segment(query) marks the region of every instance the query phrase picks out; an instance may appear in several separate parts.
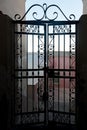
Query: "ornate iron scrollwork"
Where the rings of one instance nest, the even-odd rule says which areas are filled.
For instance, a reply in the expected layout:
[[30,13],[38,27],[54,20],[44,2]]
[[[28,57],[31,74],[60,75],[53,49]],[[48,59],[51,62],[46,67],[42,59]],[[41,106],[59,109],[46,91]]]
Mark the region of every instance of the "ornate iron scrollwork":
[[[43,5],[37,4],[35,4],[30,7],[29,8],[23,16],[22,18],[19,14],[17,14],[14,16],[15,20],[22,20],[20,21],[24,20],[27,15],[31,10],[32,8],[37,7],[39,8],[37,9],[41,9],[43,13],[42,12],[40,18],[38,18],[38,14],[40,13],[37,13],[41,11],[36,11],[38,12],[34,11],[32,12],[32,16],[33,20],[40,20],[38,21],[45,20],[49,20],[53,21],[58,19],[59,14],[58,11],[60,12],[67,21],[74,20],[75,20],[75,15],[74,14],[70,14],[69,18],[67,17],[66,16],[59,6],[54,4],[47,6],[47,5],[45,2]],[[51,10],[53,11],[51,16],[53,15],[53,19],[52,17],[50,19],[47,13],[51,8],[54,8],[57,10],[55,12],[54,9]]]
[[21,19],[21,15],[19,14],[15,14],[14,19],[16,20],[20,20]]

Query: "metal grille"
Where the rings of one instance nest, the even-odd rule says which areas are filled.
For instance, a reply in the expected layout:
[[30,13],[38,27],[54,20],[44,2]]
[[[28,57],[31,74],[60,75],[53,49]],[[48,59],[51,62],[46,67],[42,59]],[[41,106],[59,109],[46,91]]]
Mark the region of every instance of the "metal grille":
[[15,52],[14,58],[15,56],[15,66],[14,70],[15,78],[14,76],[15,81],[14,92],[15,97],[14,100],[15,107],[14,111],[15,115],[15,124],[43,124],[47,125],[51,121],[55,122],[59,124],[75,124],[76,122],[76,28],[77,22],[75,21],[52,21],[37,20],[33,21],[15,21],[15,47],[14,54]]

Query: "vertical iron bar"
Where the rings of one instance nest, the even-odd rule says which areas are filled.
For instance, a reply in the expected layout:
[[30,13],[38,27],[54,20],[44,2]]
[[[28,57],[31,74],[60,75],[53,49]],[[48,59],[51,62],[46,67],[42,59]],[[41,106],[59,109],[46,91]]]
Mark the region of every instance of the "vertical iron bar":
[[[40,65],[39,64],[40,64],[39,59],[40,61],[40,48],[39,50],[40,45],[39,41],[40,37],[39,31],[40,32],[39,30],[40,26],[39,28],[40,24],[39,26],[38,24],[38,77],[40,73],[39,72]],[[40,78],[38,78],[38,92],[37,90],[38,96],[38,123],[39,121],[39,106],[40,108],[39,103],[39,93],[40,89],[39,91],[40,84],[39,81],[40,83]]]
[[[29,43],[28,39],[28,35],[25,36],[27,36],[26,40],[27,38],[26,45],[27,43],[26,52],[27,50],[26,57],[26,61],[27,63],[26,68],[29,69],[28,64],[29,64],[28,61],[29,63],[28,58],[28,50],[29,52],[28,47],[28,41]],[[26,92],[27,96],[26,94],[27,98],[25,99],[27,100],[26,103],[27,101],[26,105],[27,111],[28,113],[28,92],[29,94],[28,89],[28,78],[26,80],[26,86],[27,84],[26,88],[27,86]],[[28,77],[29,71],[26,71],[26,76]],[[27,26],[28,26],[28,25],[27,24]]]
[[[64,35],[64,54],[63,61],[64,59],[63,64],[63,65],[64,73],[63,71],[64,75],[64,113],[65,111],[65,34]],[[64,32],[65,33],[65,29]]]
[[[27,85],[27,113],[28,111],[28,83]],[[28,77],[28,74],[27,75]]]
[[77,24],[73,25],[75,26],[75,43],[74,41],[75,45],[75,62],[74,71],[76,79],[75,77],[74,81],[75,79],[75,87],[74,85],[75,89],[74,87],[75,91],[75,96],[74,98],[75,102],[74,100],[75,106],[74,105],[75,109],[75,125],[77,120],[77,114],[76,116],[77,110],[77,98],[76,100],[77,96]]
[[[34,76],[34,34],[32,32],[32,69],[33,69],[32,73],[32,77]],[[34,78],[32,78],[32,106],[32,111],[34,111]]]
[[[58,35],[58,69],[60,69],[60,35]],[[59,89],[60,87],[60,78],[58,77],[58,110],[59,112],[59,106],[60,102],[59,104],[60,100],[60,95],[59,97],[60,93]],[[58,75],[59,76],[60,76],[60,72],[59,70]]]
[[[14,124],[13,125],[17,124],[16,123],[16,98],[15,100],[16,96],[16,91],[15,93],[16,88],[15,90],[16,85],[15,81],[15,77],[16,71],[15,73],[16,65],[16,44],[15,46],[16,42],[17,44],[16,39],[17,38],[15,33],[15,38],[14,49],[14,95],[13,93],[14,97]],[[15,23],[15,29],[16,31],[16,26],[17,26]]]
[[45,36],[44,43],[45,44],[44,47],[44,69],[45,67],[44,74],[44,90],[45,96],[44,94],[45,98],[44,104],[45,110],[45,122],[44,122],[46,126],[48,123],[48,103],[47,99],[48,89],[48,75],[47,71],[48,63],[48,26],[47,22],[45,26],[44,24],[44,32]]
[[[69,123],[70,125],[71,121],[71,114],[70,116],[71,110],[71,78],[69,78]],[[69,71],[70,69],[69,73],[69,77],[71,76],[71,23],[69,27],[70,27],[70,35],[69,48],[70,46],[69,55]]]
[[[20,68],[22,69],[22,34],[20,36],[20,57],[21,63]],[[22,123],[22,71],[21,72],[21,81],[20,79],[21,85],[21,125]],[[22,24],[20,24],[20,31],[22,32]]]
[[77,117],[78,119],[77,115],[77,111],[78,113],[77,108],[77,24],[75,24],[75,78],[76,76],[75,83],[75,122],[77,125]]
[[53,25],[53,69],[52,67],[53,71],[52,69],[53,73],[53,122],[54,120],[54,101],[55,103],[54,98],[55,100],[54,95],[54,90],[55,92],[54,86],[55,88],[54,83],[54,61],[55,63],[54,59],[55,61],[54,56],[55,55],[54,48],[54,35],[55,29],[55,25]]

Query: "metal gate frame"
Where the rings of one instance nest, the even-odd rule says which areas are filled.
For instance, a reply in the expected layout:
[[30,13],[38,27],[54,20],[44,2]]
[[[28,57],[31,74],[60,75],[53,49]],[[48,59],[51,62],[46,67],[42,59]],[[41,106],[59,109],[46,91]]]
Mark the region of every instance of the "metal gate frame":
[[[14,75],[14,119],[15,125],[37,124],[41,124],[48,125],[49,122],[55,122],[58,124],[64,124],[75,125],[76,123],[76,50],[77,36],[76,32],[77,28],[77,21],[74,20],[72,21],[69,20],[62,11],[57,5],[51,5],[47,7],[46,3],[42,6],[38,4],[35,4],[30,7],[23,17],[19,20],[14,21],[15,27],[15,43],[14,56],[15,62]],[[35,63],[35,55],[36,54],[32,53],[32,68],[28,66],[28,53],[27,55],[28,50],[24,49],[24,38],[27,44],[26,47],[27,49],[29,40],[27,43],[25,36],[26,37],[31,39],[29,36],[32,36],[32,43],[33,45],[35,41],[34,36],[37,35],[38,47],[38,56],[37,54],[38,62],[38,67],[36,68],[34,67]],[[33,13],[34,20],[25,21],[23,20],[28,13],[32,8],[38,6],[43,9],[44,13],[43,17],[39,18],[41,19],[36,19],[35,16],[36,12]],[[54,21],[58,18],[58,13],[54,12],[55,15],[56,13],[56,17],[52,19],[48,18],[47,13],[46,15],[47,10],[52,7],[55,7],[59,9],[62,14],[67,21]],[[55,50],[54,52],[55,44],[55,39],[56,35],[58,39],[57,40],[58,46],[59,48],[63,42],[63,52],[65,53],[61,53],[59,49],[57,52],[57,67],[55,67]],[[60,80],[63,79],[63,86],[64,84],[63,91],[63,110],[60,110],[60,87]],[[69,98],[68,111],[66,111],[66,79],[68,79],[68,83],[69,87],[68,92]],[[57,93],[57,109],[55,109],[55,83],[55,79],[58,79],[57,88],[58,86]],[[29,101],[28,92],[31,91],[32,95],[32,101],[31,106],[32,104],[32,110],[28,111],[30,105]],[[28,83],[29,77],[32,81],[32,90],[31,90],[27,87],[22,87],[28,85]],[[37,100],[37,108],[35,108],[35,98],[36,98],[33,91],[37,91],[38,96]],[[63,65],[61,69],[60,65],[61,67],[60,55],[64,56],[63,57]],[[37,86],[37,90],[35,90],[34,83],[34,82],[37,78],[38,81]],[[68,55],[68,69],[66,66],[66,55]],[[68,45],[68,53],[66,53],[66,42],[69,42]],[[49,80],[52,84],[52,88],[50,90],[49,87]],[[40,63],[39,58],[43,58],[42,61],[42,66],[40,66]],[[51,57],[51,61],[52,65],[51,67],[49,63],[50,59],[49,54]],[[43,47],[39,44],[40,42],[44,43]],[[15,17],[15,18],[19,18],[19,17],[18,13]],[[26,60],[23,60],[23,59],[26,54]],[[32,47],[33,53],[34,51],[34,45]],[[72,110],[72,105],[74,105],[74,110]],[[42,29],[40,33],[40,28],[43,28],[43,32]],[[27,94],[26,98],[22,97]],[[69,16],[71,16],[75,17],[73,14]],[[67,35],[68,37],[68,41],[66,39]],[[48,105],[51,103],[52,107]],[[61,39],[61,36],[63,36],[63,39]],[[41,41],[40,36],[43,40]],[[53,43],[50,45],[51,41]],[[44,88],[42,87],[43,85],[44,83]],[[34,74],[37,72],[37,75]],[[48,93],[52,93],[51,95]],[[26,108],[23,107],[26,106]],[[60,41],[63,40],[62,42]],[[73,102],[74,104],[71,103]]]

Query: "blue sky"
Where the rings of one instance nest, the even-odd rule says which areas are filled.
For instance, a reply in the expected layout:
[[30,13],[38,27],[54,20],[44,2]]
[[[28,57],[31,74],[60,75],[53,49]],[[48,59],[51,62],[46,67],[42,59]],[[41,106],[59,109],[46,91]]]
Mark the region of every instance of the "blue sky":
[[35,4],[39,4],[43,5],[43,3],[46,3],[47,5],[54,4],[58,5],[67,17],[69,17],[70,14],[74,14],[76,16],[76,20],[77,20],[81,17],[83,10],[82,0],[26,0],[26,11],[31,5]]

